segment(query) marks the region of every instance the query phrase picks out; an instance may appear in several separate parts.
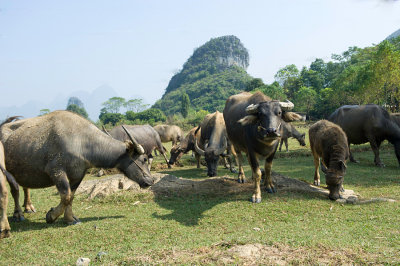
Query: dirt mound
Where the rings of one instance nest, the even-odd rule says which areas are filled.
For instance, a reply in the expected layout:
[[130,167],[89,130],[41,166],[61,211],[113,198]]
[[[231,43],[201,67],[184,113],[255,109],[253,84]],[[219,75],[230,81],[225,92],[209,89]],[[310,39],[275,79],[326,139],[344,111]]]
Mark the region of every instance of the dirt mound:
[[[239,184],[236,180],[231,177],[226,176],[200,179],[193,180],[193,179],[180,178],[169,174],[153,173],[156,183],[148,189],[142,190],[137,183],[120,174],[110,176],[100,179],[85,181],[80,185],[76,193],[88,195],[89,200],[95,197],[103,197],[122,190],[127,190],[141,192],[151,192],[159,194],[165,194],[169,195],[178,194],[204,194],[204,195],[220,193],[227,194],[235,194],[245,192],[252,193],[254,185],[251,180],[244,184]],[[279,191],[298,191],[308,193],[317,193],[326,199],[328,195],[328,190],[320,187],[316,187],[305,182],[287,177],[273,172],[272,177],[275,184]],[[359,199],[352,190],[346,190],[343,194],[343,202],[353,203]]]

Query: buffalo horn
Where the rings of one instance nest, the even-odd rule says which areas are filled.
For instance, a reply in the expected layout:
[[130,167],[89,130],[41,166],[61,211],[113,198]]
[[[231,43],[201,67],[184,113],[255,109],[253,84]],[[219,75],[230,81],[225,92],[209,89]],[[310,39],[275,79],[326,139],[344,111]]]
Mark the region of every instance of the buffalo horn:
[[249,104],[251,105],[247,106],[245,110],[247,114],[253,114],[257,113],[258,109],[258,106],[260,105],[256,104]]
[[112,137],[106,129],[104,125],[102,125],[102,128],[105,133],[109,136]]
[[144,154],[145,152],[143,148],[131,135],[126,128],[122,125],[122,127],[127,134],[130,139],[132,142],[136,151],[140,154]]
[[223,147],[222,147],[215,151],[215,155],[223,155],[224,152],[227,148],[227,141],[226,137],[224,137],[224,141],[223,145],[224,143]]
[[202,156],[204,156],[205,152],[205,151],[200,148],[197,143],[197,139],[195,139],[195,148],[196,152]]
[[281,106],[282,110],[290,110],[294,108],[294,104],[288,100],[284,101],[286,102],[279,102],[280,106]]

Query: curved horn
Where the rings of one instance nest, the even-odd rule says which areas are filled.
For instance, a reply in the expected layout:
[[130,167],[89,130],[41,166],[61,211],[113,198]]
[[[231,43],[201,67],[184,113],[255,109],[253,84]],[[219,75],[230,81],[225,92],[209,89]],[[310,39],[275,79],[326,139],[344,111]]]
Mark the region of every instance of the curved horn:
[[215,155],[222,155],[227,148],[227,139],[228,138],[224,137],[224,141],[223,146],[215,151]]
[[279,102],[280,106],[281,106],[282,110],[290,110],[294,108],[294,104],[288,100],[284,101],[286,102]]
[[197,139],[195,139],[195,145],[194,145],[195,147],[195,151],[202,156],[206,155],[205,154],[205,151],[200,148],[197,143]]
[[251,105],[247,106],[245,110],[247,114],[253,114],[257,113],[258,109],[258,106],[260,105],[256,104],[249,104]]
[[102,125],[102,128],[105,133],[109,136],[112,137],[106,129],[104,125]]
[[122,125],[122,127],[127,134],[130,139],[132,142],[136,151],[140,154],[144,154],[145,152],[143,148],[131,135],[126,128]]

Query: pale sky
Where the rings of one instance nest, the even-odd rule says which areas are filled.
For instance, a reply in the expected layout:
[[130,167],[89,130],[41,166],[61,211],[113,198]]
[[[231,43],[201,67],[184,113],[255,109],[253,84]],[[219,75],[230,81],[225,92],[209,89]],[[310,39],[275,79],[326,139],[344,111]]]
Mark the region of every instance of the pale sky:
[[93,0],[44,1],[20,0],[0,1],[0,107],[18,106],[33,100],[45,103],[75,91],[91,91],[103,85],[111,86],[121,98],[142,97],[149,105],[161,98],[170,79],[192,54],[193,50],[213,38],[226,35],[236,35],[248,50],[250,55],[248,73],[254,77],[262,78],[265,83],[273,82],[275,73],[281,68],[289,64],[295,64],[299,67],[308,66],[316,57],[329,61],[332,54],[340,54],[352,46],[364,47],[376,44],[400,28],[400,1],[378,0],[248,0],[244,1],[232,0],[139,0],[111,0],[107,1]]

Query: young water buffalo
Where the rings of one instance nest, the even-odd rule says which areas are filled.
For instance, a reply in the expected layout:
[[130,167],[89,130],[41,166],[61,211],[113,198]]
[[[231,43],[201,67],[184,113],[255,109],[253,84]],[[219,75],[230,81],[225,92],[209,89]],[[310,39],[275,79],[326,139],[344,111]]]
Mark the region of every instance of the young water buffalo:
[[[399,165],[400,163],[400,126],[396,123],[397,117],[396,115],[391,115],[384,109],[377,105],[369,104],[367,105],[346,105],[341,107],[336,110],[329,116],[328,120],[340,126],[346,134],[348,139],[348,144],[360,144],[369,142],[375,156],[374,161],[375,165],[383,168],[384,166],[379,157],[379,147],[384,140],[387,140],[394,145],[395,152]],[[350,151],[350,161],[355,162],[359,162],[355,160]]]
[[[92,123],[78,115],[67,111],[56,111],[49,114],[35,118],[25,119],[0,125],[0,140],[4,143],[6,168],[15,178],[20,185],[26,188],[42,188],[55,185],[61,197],[61,202],[56,208],[52,208],[46,215],[46,223],[53,223],[60,215],[64,214],[64,220],[69,224],[76,224],[80,220],[72,213],[72,204],[75,192],[89,168],[93,167],[112,168],[117,167],[129,178],[139,183],[142,188],[152,185],[154,181],[145,163],[147,156],[143,155],[144,150],[133,137],[127,143],[116,140],[102,132]],[[16,199],[16,210],[21,210],[18,201],[19,193],[12,194]],[[24,217],[21,212],[19,217]]]
[[261,203],[261,195],[260,182],[262,174],[259,165],[259,158],[265,158],[265,184],[267,192],[272,193],[276,191],[272,181],[271,174],[272,162],[277,149],[282,132],[281,125],[283,121],[289,122],[300,119],[302,117],[292,112],[287,111],[295,106],[290,102],[285,102],[273,101],[267,96],[260,92],[252,93],[245,92],[231,96],[227,100],[223,113],[229,138],[233,145],[234,149],[237,153],[239,165],[239,182],[244,182],[245,177],[242,165],[242,159],[241,151],[246,153],[252,170],[255,188],[251,199],[253,203]]
[[281,152],[282,144],[285,143],[286,149],[287,152],[288,150],[288,138],[291,137],[292,137],[298,140],[298,141],[301,146],[305,146],[306,145],[305,140],[305,133],[302,134],[296,130],[296,129],[292,124],[284,122],[282,122],[282,134],[279,149]]
[[[169,168],[171,167],[166,156],[166,151],[162,145],[161,140],[159,135],[154,128],[149,125],[125,125],[125,128],[134,136],[137,141],[144,149],[145,153],[148,157],[148,166],[149,170],[150,170],[153,159],[152,153],[155,149],[159,151],[163,156]],[[116,126],[118,127],[113,128],[109,133],[112,137],[118,140],[123,141],[129,140],[129,137],[126,132],[121,126]]]
[[341,197],[339,192],[342,187],[343,178],[346,171],[346,161],[349,157],[349,152],[346,135],[340,127],[333,123],[326,120],[321,120],[310,127],[309,132],[310,147],[314,158],[315,171],[314,178],[314,184],[320,186],[320,177],[319,173],[320,157],[322,160],[322,165],[321,167],[325,174],[327,184],[329,191],[329,197],[331,200],[335,200]]
[[180,144],[173,146],[170,153],[171,154],[169,162],[170,165],[172,165],[178,161],[182,156],[182,155],[187,153],[192,150],[195,154],[196,159],[197,163],[197,168],[200,168],[200,157],[201,155],[196,152],[195,149],[195,141],[200,142],[201,130],[200,128],[197,132],[196,129],[199,127],[193,127],[185,137],[180,143]]

